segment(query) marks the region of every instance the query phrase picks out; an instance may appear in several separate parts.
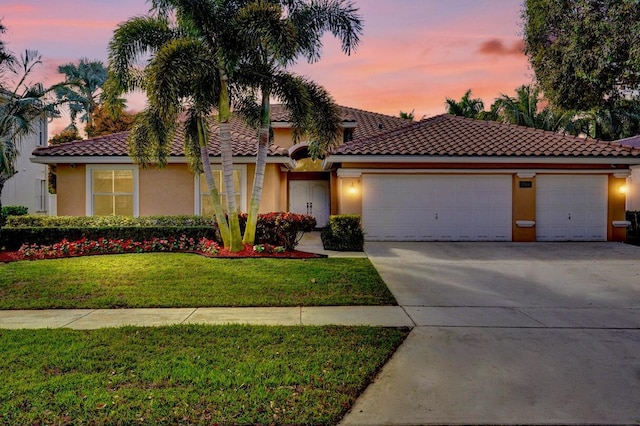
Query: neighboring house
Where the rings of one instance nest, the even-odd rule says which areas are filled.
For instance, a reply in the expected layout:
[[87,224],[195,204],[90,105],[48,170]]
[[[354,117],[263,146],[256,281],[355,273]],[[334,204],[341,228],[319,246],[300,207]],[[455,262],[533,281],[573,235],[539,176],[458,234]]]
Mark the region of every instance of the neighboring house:
[[[292,144],[290,123],[280,106],[274,106],[272,116],[273,144],[270,148],[260,211],[289,211],[313,214],[322,227],[330,214],[347,213],[361,214],[367,240],[484,241],[623,240],[625,236],[625,196],[621,189],[630,173],[629,166],[640,164],[640,150],[523,127],[443,115],[417,122],[343,107],[344,143],[322,161],[310,161],[306,143]],[[174,142],[168,166],[164,169],[137,167],[127,155],[126,132],[84,141],[78,141],[35,150],[33,162],[57,165],[58,215],[96,215],[209,214],[205,184],[188,171],[179,138]],[[256,147],[256,131],[235,120],[232,125],[235,158],[236,192],[241,209],[246,210],[252,182]],[[212,163],[218,170],[220,162],[217,131],[214,127],[209,142]]]
[[20,154],[16,160],[15,169],[17,173],[5,183],[1,197],[2,205],[18,205],[28,207],[30,214],[46,214],[48,210],[48,203],[49,197],[47,179],[47,165],[34,163],[30,161],[31,153],[35,148],[47,146],[47,118],[43,117],[34,123],[35,127],[34,132],[22,139],[19,143],[19,150]]
[[[631,173],[627,181],[627,210],[640,211],[640,165],[631,166]],[[640,149],[640,135],[615,141],[621,145],[631,147],[636,149]]]

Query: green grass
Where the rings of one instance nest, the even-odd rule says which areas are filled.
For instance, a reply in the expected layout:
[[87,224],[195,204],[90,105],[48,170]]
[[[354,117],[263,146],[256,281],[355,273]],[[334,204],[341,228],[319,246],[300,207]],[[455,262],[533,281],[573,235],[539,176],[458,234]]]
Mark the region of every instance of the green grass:
[[0,424],[328,424],[337,424],[367,384],[407,335],[407,330],[366,327],[283,327],[182,325],[169,327],[104,329],[88,331],[57,330],[0,330],[0,370],[3,376],[0,382]]
[[93,256],[0,264],[0,309],[107,308],[162,307],[283,306],[382,305],[396,304],[395,300],[368,259],[345,259],[333,258],[300,260],[259,258],[247,259],[213,259],[191,254],[153,253]]

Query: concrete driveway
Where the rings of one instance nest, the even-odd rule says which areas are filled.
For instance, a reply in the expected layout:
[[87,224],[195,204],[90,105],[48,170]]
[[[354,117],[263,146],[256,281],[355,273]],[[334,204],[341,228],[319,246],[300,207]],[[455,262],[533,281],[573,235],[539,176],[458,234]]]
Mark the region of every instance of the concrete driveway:
[[611,243],[367,243],[366,252],[397,299],[417,326],[342,422],[346,425],[420,424],[640,424],[640,247]]

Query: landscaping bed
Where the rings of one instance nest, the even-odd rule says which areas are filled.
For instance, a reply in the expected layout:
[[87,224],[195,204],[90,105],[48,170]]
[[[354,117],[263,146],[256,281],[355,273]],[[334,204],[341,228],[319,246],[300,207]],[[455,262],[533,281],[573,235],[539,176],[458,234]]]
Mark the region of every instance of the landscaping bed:
[[0,362],[3,378],[0,384],[0,424],[187,424],[200,425],[223,424],[301,424],[336,425],[377,372],[406,337],[408,330],[366,327],[284,327],[183,325],[170,327],[105,329],[88,331],[59,330],[0,330],[0,346],[4,352]]

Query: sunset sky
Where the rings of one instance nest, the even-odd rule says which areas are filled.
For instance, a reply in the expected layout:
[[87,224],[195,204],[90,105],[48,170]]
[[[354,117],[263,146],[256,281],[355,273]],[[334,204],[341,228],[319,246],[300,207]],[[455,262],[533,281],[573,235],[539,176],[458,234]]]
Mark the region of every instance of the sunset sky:
[[[428,117],[445,112],[445,97],[459,99],[467,89],[473,89],[473,96],[482,98],[487,108],[501,93],[512,95],[517,86],[531,82],[532,74],[521,48],[521,0],[354,0],[364,21],[364,31],[359,48],[350,56],[345,56],[333,39],[327,36],[322,61],[313,64],[299,63],[293,70],[308,77],[328,88],[338,104],[393,115],[414,110],[416,118]],[[2,37],[11,51],[18,55],[26,48],[38,50],[43,56],[45,64],[36,78],[50,84],[62,81],[64,76],[57,73],[57,66],[87,57],[92,60],[107,61],[107,45],[117,24],[131,17],[148,13],[149,4],[144,0],[0,0],[0,17],[8,31]],[[68,117],[63,117],[50,126],[50,137],[68,124]],[[129,99],[129,108],[138,110],[144,107],[144,98],[139,96]]]

